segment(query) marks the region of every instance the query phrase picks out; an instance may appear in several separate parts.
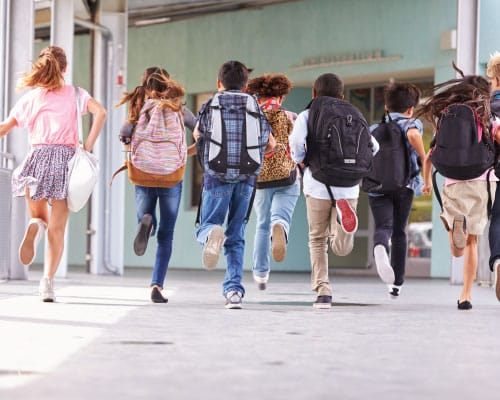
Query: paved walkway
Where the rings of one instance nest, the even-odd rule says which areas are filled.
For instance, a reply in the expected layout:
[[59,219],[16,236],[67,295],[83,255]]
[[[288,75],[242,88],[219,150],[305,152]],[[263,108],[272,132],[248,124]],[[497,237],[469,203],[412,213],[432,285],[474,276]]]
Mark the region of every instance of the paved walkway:
[[70,400],[127,399],[211,400],[350,399],[388,400],[393,399],[500,399],[500,347],[496,345],[500,332],[500,307],[492,288],[475,286],[472,311],[457,311],[456,302],[460,289],[444,280],[408,280],[400,299],[395,301],[386,297],[383,285],[376,278],[332,277],[335,304],[331,310],[314,310],[311,305],[314,297],[310,291],[308,274],[272,274],[268,290],[260,293],[252,283],[250,275],[245,275],[247,290],[243,310],[224,310],[220,288],[223,271],[168,271],[167,286],[168,304],[151,304],[146,289],[150,271],[126,271],[126,277],[94,276],[70,271],[70,278],[57,281],[58,303],[41,304],[35,296],[40,272],[33,271],[29,281],[11,281],[0,284],[0,400]]

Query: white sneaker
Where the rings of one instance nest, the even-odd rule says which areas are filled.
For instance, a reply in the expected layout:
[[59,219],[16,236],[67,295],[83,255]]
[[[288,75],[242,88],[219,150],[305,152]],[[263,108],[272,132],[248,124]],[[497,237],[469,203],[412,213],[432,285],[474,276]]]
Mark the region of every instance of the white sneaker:
[[224,241],[225,240],[223,227],[217,224],[210,232],[205,243],[202,254],[202,261],[203,265],[206,269],[210,270],[214,269],[217,265]]
[[267,286],[267,283],[269,279],[269,272],[267,272],[265,276],[262,276],[256,275],[255,270],[253,273],[253,278],[256,283],[259,290],[265,290]]
[[384,283],[392,285],[395,279],[394,271],[389,261],[388,255],[386,250],[383,245],[376,245],[374,249],[374,257],[377,270],[379,276]]
[[402,285],[398,286],[399,285],[388,285],[389,293],[389,297],[392,299],[397,299],[401,293]]
[[226,299],[225,308],[228,309],[241,309],[242,307],[242,299],[243,295],[241,292],[237,291],[229,291],[226,295]]
[[39,218],[32,218],[29,222],[23,239],[20,246],[19,251],[19,259],[22,264],[26,266],[30,265],[33,261],[36,256],[36,252],[37,246],[44,234],[46,229],[46,224]]
[[39,289],[40,299],[43,302],[55,302],[54,283],[54,279],[51,279],[47,277],[43,277],[40,281]]

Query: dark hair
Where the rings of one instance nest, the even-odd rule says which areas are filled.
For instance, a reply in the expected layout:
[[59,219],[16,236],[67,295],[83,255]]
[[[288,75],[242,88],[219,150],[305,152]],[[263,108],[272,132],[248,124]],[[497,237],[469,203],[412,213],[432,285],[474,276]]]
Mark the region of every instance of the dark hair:
[[264,75],[251,79],[248,83],[247,89],[247,93],[256,95],[262,98],[279,97],[287,95],[292,89],[292,84],[286,75],[282,74],[264,74]]
[[335,74],[331,73],[327,73],[319,76],[315,81],[313,86],[316,94],[316,96],[326,96],[338,98],[342,97],[344,89],[344,85],[342,80]]
[[128,122],[136,122],[139,118],[140,112],[147,98],[160,100],[163,108],[168,108],[178,112],[182,107],[181,99],[185,93],[183,87],[176,82],[170,79],[167,71],[160,67],[149,67],[143,73],[141,77],[141,85],[136,87],[132,92],[126,92],[116,106],[117,107],[125,103],[129,102],[128,117]]
[[219,69],[218,74],[218,78],[226,90],[240,90],[247,84],[248,80],[249,71],[246,66],[242,63],[238,61],[226,61]]
[[410,108],[418,105],[420,97],[420,91],[414,84],[408,83],[389,83],[384,88],[384,100],[389,112],[397,112],[401,113],[404,112]]
[[19,89],[26,87],[34,87],[36,86],[45,88],[49,90],[54,90],[64,86],[64,71],[67,66],[67,59],[64,51],[61,47],[55,46],[49,46],[42,49],[39,54],[37,61],[33,63],[31,71],[22,78],[18,85]]
[[437,121],[447,106],[457,103],[468,105],[476,110],[482,126],[485,130],[489,127],[490,109],[490,84],[486,79],[481,76],[475,75],[464,75],[462,71],[453,63],[452,64],[454,69],[458,72],[461,77],[449,80],[445,82],[438,84],[433,87],[435,94],[419,107],[415,117],[423,116],[431,122],[436,127]]

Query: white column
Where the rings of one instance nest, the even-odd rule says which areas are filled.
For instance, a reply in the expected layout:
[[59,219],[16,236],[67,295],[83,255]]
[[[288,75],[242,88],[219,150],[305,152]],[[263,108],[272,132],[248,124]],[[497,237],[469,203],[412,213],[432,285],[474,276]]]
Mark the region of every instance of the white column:
[[126,106],[116,109],[112,106],[117,103],[125,90],[128,21],[127,2],[106,0],[101,2],[101,9],[99,13],[99,25],[106,29],[96,29],[94,79],[93,95],[107,107],[108,115],[105,130],[97,142],[94,150],[100,161],[100,179],[92,198],[92,226],[95,232],[92,238],[91,274],[123,274],[123,261],[125,182],[123,174],[115,179],[113,186],[109,188],[109,180],[112,172],[123,164],[123,155],[121,145],[117,141],[116,135],[126,118]]
[[[50,41],[51,45],[58,46],[64,49],[67,59],[68,64],[65,76],[65,80],[67,84],[72,84],[73,78],[73,69],[74,25],[74,5],[73,1],[61,0],[53,0],[51,7],[51,18]],[[68,234],[69,227],[67,226],[64,240],[65,242],[64,250],[55,276],[62,277],[67,277],[68,266],[67,262]],[[45,245],[45,251],[47,252],[48,241],[46,236]]]
[[[34,2],[30,0],[7,0],[8,8],[6,17],[7,29],[8,39],[4,42],[7,49],[6,75],[5,86],[7,96],[5,103],[5,109],[9,111],[22,94],[16,91],[15,86],[20,73],[30,70],[33,57],[34,27]],[[18,259],[18,247],[23,238],[28,219],[27,209],[24,198],[16,198],[12,201],[11,224],[10,229],[11,235],[9,279],[27,279],[27,270]],[[19,165],[25,157],[29,147],[27,130],[16,128],[7,136],[6,150],[15,156],[15,166]]]

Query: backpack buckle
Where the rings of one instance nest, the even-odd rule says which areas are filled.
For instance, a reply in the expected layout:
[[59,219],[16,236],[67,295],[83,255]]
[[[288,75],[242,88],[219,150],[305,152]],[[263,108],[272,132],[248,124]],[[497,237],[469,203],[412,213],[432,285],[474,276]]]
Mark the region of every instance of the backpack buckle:
[[352,119],[353,119],[352,115],[348,114],[350,115],[347,115],[347,126],[352,126]]

